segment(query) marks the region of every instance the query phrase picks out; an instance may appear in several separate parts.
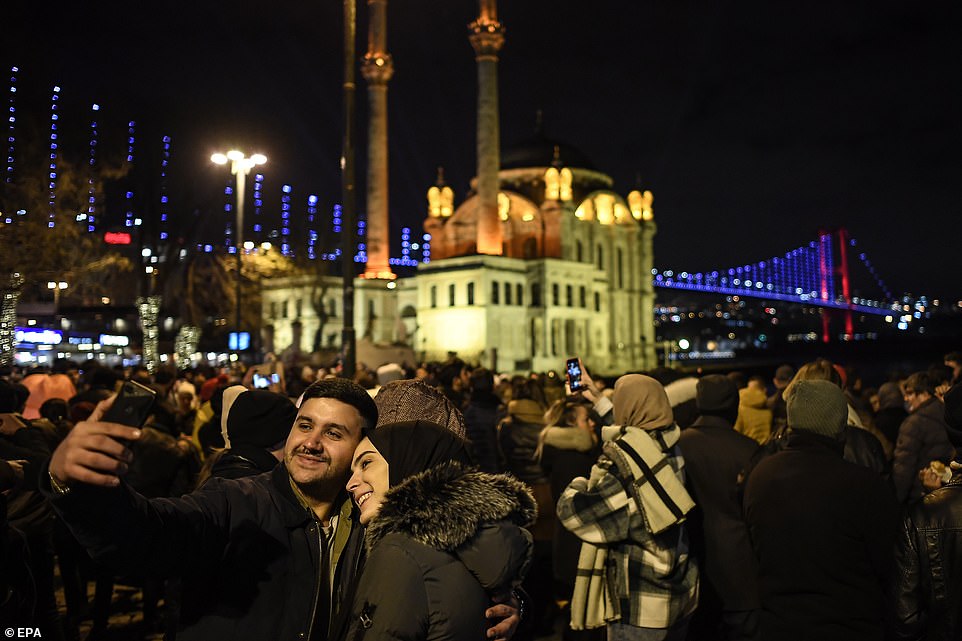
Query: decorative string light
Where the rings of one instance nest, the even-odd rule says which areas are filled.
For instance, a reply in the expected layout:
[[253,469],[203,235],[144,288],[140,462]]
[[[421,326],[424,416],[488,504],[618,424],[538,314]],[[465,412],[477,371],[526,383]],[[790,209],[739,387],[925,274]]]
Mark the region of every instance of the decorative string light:
[[256,173],[254,181],[254,221],[253,230],[255,233],[255,242],[259,242],[262,237],[262,226],[260,222],[260,218],[263,202],[262,197],[264,174]]
[[90,133],[88,163],[88,203],[86,217],[87,231],[91,233],[96,232],[96,175],[95,177],[98,139],[99,134],[97,116],[101,107],[95,103],[91,106],[92,115]]
[[422,262],[426,263],[430,262],[431,249],[430,242],[432,239],[431,234],[425,233],[422,237]]
[[313,261],[316,257],[315,251],[318,237],[317,231],[314,227],[318,199],[316,195],[309,195],[307,203],[308,241],[307,246],[308,258]]
[[367,263],[366,245],[363,241],[366,229],[366,221],[360,218],[357,222],[357,228],[356,235],[362,239],[356,245],[356,249],[354,259],[355,263]]
[[17,75],[19,68],[13,65],[11,72],[9,92],[8,129],[8,152],[5,182],[9,183],[12,182],[15,163],[15,143],[16,139],[15,135],[16,115]]
[[186,325],[182,325],[175,338],[174,347],[177,358],[178,368],[182,370],[187,369],[191,366],[193,356],[197,351],[197,347],[202,331],[200,327]]
[[138,297],[136,301],[143,329],[143,340],[142,365],[151,373],[155,373],[158,363],[158,352],[159,330],[157,323],[161,305],[161,296],[150,296],[146,297]]
[[286,184],[282,186],[281,211],[281,253],[285,256],[291,255],[290,238],[290,223],[291,201],[292,186]]
[[162,242],[168,240],[169,214],[168,180],[167,179],[169,167],[171,143],[171,137],[166,135],[162,137],[161,175],[160,186],[160,212],[159,241]]
[[231,215],[232,208],[231,197],[234,191],[232,185],[232,180],[228,179],[224,189],[225,200],[223,209],[225,213],[226,222],[225,223],[225,231],[224,244],[229,254],[234,254],[236,251],[233,241],[233,233],[232,222],[233,218]]
[[[337,234],[341,233],[342,217],[342,208],[340,204],[335,204],[332,209],[332,233]],[[338,259],[342,253],[340,247],[336,247],[333,252],[325,253],[320,257],[324,260],[333,261]]]
[[[127,155],[126,160],[129,165],[134,164],[135,142],[135,121],[128,121]],[[127,209],[125,217],[125,227],[131,227],[139,224],[140,219],[135,219],[133,209],[133,201],[134,195],[133,191],[129,189],[126,193],[126,197]],[[127,184],[131,184],[130,179]]]
[[57,112],[59,94],[61,90],[59,86],[54,86],[51,103],[51,120],[49,170],[49,180],[48,185],[49,193],[48,228],[55,228],[55,213],[56,197],[58,146],[58,124],[59,116]]
[[7,281],[0,290],[0,366],[9,366],[14,363],[16,312],[24,281],[21,273],[15,272],[8,276]]
[[417,267],[418,261],[412,259],[411,256],[412,243],[410,241],[410,236],[411,230],[407,227],[403,227],[401,237],[401,253],[402,255],[400,259],[394,258],[389,258],[389,264],[393,266],[412,267]]

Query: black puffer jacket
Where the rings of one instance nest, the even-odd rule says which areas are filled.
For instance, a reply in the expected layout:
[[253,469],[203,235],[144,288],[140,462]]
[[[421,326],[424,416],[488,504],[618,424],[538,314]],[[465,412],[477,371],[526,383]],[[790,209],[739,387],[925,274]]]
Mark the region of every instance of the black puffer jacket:
[[524,578],[533,542],[524,527],[535,518],[535,501],[523,484],[507,475],[493,475],[466,470],[458,463],[447,463],[412,477],[388,491],[377,517],[369,524],[366,534],[368,558],[354,598],[348,640],[372,639],[481,641],[490,625],[483,615],[493,596],[507,593]]
[[911,510],[905,521],[899,540],[897,559],[898,568],[892,597],[894,617],[893,637],[897,639],[925,639],[929,641],[955,641],[962,636],[962,473],[957,472],[945,486],[929,494]]
[[944,419],[944,407],[941,401],[934,397],[926,401],[905,419],[899,429],[894,455],[892,477],[898,499],[903,502],[913,502],[922,496],[922,488],[917,473],[935,459],[946,463],[954,456],[954,448],[948,438],[947,425]]
[[[225,639],[259,641],[265,640],[304,641],[338,638],[348,610],[339,605],[352,602],[355,574],[363,553],[362,538],[349,502],[342,504],[334,544],[336,558],[331,631],[316,628],[313,617],[320,577],[319,551],[322,537],[313,514],[299,503],[294,494],[286,467],[280,464],[271,472],[236,480],[213,479],[201,489],[180,498],[147,500],[124,483],[118,488],[100,488],[78,484],[67,496],[55,497],[47,481],[42,488],[75,537],[95,558],[120,571],[138,572],[161,577],[181,576],[185,587],[177,641]],[[47,479],[46,467],[41,478]]]

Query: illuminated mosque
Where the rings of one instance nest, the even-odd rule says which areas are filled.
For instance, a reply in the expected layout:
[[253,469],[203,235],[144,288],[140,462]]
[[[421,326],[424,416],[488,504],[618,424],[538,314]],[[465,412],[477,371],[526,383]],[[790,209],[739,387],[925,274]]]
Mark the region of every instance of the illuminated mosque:
[[[497,71],[498,54],[504,42],[504,28],[497,18],[496,0],[481,0],[479,16],[469,27],[469,38],[475,51],[478,70],[477,173],[464,200],[455,207],[455,194],[439,174],[437,183],[427,190],[427,215],[422,228],[430,242],[429,259],[417,265],[416,276],[396,278],[388,254],[387,86],[394,68],[386,47],[386,0],[371,0],[369,47],[361,67],[367,85],[370,117],[368,146],[366,268],[355,283],[358,338],[377,344],[407,344],[421,360],[444,360],[450,353],[498,371],[560,370],[566,357],[579,356],[592,371],[610,374],[656,366],[653,318],[654,293],[652,282],[654,223],[651,192],[632,191],[626,198],[615,192],[612,178],[596,168],[575,148],[547,139],[540,130],[531,141],[500,150]],[[302,351],[323,324],[311,307],[300,302],[318,290],[317,284],[299,278],[272,282],[263,289],[265,345],[280,348],[294,344]],[[332,276],[322,289],[328,314],[322,329],[322,345],[336,345],[340,332],[341,279]]]

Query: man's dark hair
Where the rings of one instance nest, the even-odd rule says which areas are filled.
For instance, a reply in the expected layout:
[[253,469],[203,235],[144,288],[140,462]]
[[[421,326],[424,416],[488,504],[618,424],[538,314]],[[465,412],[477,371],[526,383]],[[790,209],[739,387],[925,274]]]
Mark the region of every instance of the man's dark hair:
[[357,409],[363,420],[362,430],[372,429],[377,423],[378,411],[374,401],[366,390],[348,379],[340,378],[329,378],[317,381],[308,386],[301,397],[301,403],[314,398],[331,398],[349,405]]
[[50,398],[43,402],[39,409],[40,415],[54,424],[58,424],[68,419],[70,415],[68,407],[67,401],[59,398]]
[[494,379],[493,374],[490,370],[483,368],[479,368],[471,371],[470,382],[471,389],[473,393],[493,393],[494,385]]
[[104,367],[94,367],[85,377],[88,383],[91,387],[102,388],[113,391],[116,385],[118,378],[115,372]]
[[952,368],[942,364],[933,364],[928,368],[927,373],[934,387],[937,387],[946,383],[951,383],[953,378],[953,370]]
[[22,413],[30,393],[29,389],[18,383],[10,383],[6,381],[0,381],[0,413]]
[[962,364],[962,352],[954,351],[947,354],[943,357],[943,361],[948,362],[953,362]]
[[928,373],[923,371],[911,374],[905,382],[904,389],[911,392],[918,393],[924,392],[934,396],[935,392],[935,385]]

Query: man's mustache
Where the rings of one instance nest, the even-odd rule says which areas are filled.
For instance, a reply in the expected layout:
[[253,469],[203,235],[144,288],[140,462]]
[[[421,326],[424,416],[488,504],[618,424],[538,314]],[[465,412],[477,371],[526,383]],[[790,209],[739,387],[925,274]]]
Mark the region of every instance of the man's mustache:
[[330,462],[330,457],[325,455],[322,450],[313,449],[305,446],[298,446],[294,451],[294,455],[301,454],[317,458],[324,462]]

